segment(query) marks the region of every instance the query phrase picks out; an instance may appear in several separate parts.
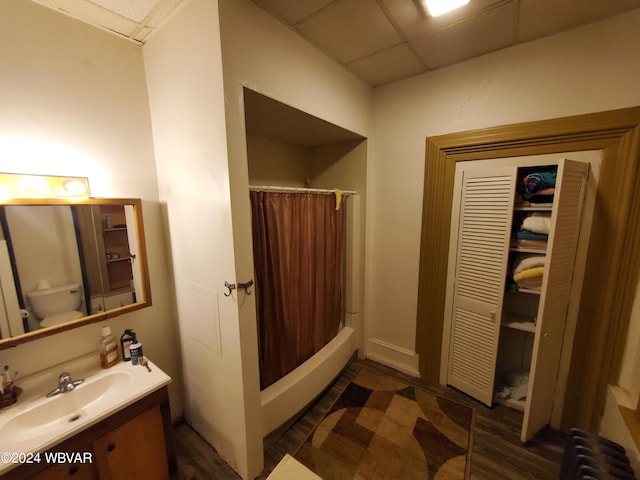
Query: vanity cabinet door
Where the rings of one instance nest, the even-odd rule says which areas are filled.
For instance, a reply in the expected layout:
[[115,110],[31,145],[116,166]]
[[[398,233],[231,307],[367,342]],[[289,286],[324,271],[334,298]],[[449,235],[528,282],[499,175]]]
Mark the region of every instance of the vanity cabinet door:
[[33,476],[29,477],[30,480],[60,480],[64,479],[77,480],[97,480],[98,478],[97,472],[95,466],[89,463],[85,464],[75,464],[71,465],[67,464],[63,464],[53,465]]
[[170,478],[167,458],[162,416],[160,406],[154,406],[110,432],[94,441],[93,446],[96,456],[96,461],[100,480],[114,479],[135,478],[154,480],[165,480]]

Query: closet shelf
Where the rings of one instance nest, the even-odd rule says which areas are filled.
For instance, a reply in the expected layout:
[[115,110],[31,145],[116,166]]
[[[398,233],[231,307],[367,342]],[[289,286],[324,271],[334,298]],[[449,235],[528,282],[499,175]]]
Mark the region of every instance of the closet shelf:
[[500,324],[504,327],[527,332],[535,333],[536,329],[536,325],[532,318],[522,317],[511,315],[504,319],[504,321]]
[[517,211],[522,211],[541,212],[539,211],[546,212],[551,212],[552,210],[552,205],[550,204],[541,204],[538,206],[531,205],[523,206],[517,206],[519,205],[514,206],[514,210]]
[[525,247],[519,246],[517,247],[513,246],[508,249],[513,252],[531,253],[538,254],[545,254],[546,252],[546,245],[543,249],[543,247],[538,248],[529,246],[530,247]]
[[526,399],[524,400],[506,399],[496,399],[496,403],[500,405],[503,405],[512,408],[521,412],[525,412]]
[[525,293],[535,295],[540,295],[541,293],[541,291],[539,290],[535,290],[522,288],[518,288],[517,293]]

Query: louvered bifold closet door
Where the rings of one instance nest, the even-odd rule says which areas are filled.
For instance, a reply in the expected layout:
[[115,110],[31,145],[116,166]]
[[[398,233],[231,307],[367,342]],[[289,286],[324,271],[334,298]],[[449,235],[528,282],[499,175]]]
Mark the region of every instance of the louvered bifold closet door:
[[549,233],[546,264],[540,299],[530,375],[528,398],[525,409],[521,439],[524,443],[550,421],[569,302],[585,192],[588,169],[587,163],[561,159],[558,166],[555,195],[551,221],[552,228]]
[[488,405],[492,404],[494,378],[507,259],[512,215],[516,168],[483,171],[468,171],[463,174],[454,287],[452,324],[447,383]]

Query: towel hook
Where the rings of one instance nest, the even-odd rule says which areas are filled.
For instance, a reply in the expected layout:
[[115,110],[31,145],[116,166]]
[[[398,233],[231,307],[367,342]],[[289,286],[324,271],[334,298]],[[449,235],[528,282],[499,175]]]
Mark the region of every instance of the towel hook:
[[251,292],[249,290],[250,287],[254,284],[253,279],[250,279],[248,282],[244,283],[239,283],[238,286],[239,289],[244,289],[246,294],[251,296]]
[[226,289],[227,287],[228,291],[229,292],[224,293],[224,296],[227,297],[231,296],[232,292],[236,287],[236,284],[229,284],[226,280],[224,283]]
[[226,281],[225,282],[225,287],[229,290],[223,295],[227,297],[231,296],[233,290],[237,288],[240,289],[244,289],[247,295],[251,295],[251,291],[249,291],[249,289],[254,283],[253,279],[251,279],[247,282],[243,283],[233,284],[231,284]]

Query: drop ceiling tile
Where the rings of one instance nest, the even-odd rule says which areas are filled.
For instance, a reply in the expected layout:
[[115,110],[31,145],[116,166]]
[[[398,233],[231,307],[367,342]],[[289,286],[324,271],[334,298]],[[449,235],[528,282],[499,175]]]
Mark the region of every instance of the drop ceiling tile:
[[518,8],[516,2],[510,2],[482,13],[469,19],[426,35],[421,36],[410,42],[416,51],[430,69],[438,68],[481,55],[515,44],[516,37]]
[[171,15],[180,5],[184,0],[162,0],[158,5],[152,14],[151,18],[147,19],[147,26],[151,27],[155,30],[165,22]]
[[456,23],[475,15],[479,13],[483,10],[495,5],[513,2],[517,2],[519,0],[472,0],[469,4],[443,15],[436,17],[431,17],[428,12],[422,0],[407,1],[389,0],[380,0],[390,16],[403,33],[406,39],[412,39],[418,36],[429,33],[442,28],[450,24]]
[[338,0],[316,14],[298,24],[296,28],[313,44],[330,56],[342,63],[347,63],[400,43],[401,38],[387,18],[375,0]]
[[374,87],[412,76],[428,70],[421,59],[407,46],[403,44],[379,52],[365,58],[347,64],[347,68],[364,81]]
[[519,41],[527,41],[550,35],[622,13],[628,10],[640,7],[640,0],[566,0],[562,1],[554,0],[521,0],[520,17]]
[[260,6],[274,17],[285,20],[288,24],[293,25],[319,10],[335,0],[306,0],[302,1],[298,0],[254,0],[254,2]]
[[160,0],[138,0],[134,1],[126,0],[89,0],[93,3],[113,12],[137,22],[143,21]]
[[114,31],[128,37],[137,28],[138,24],[134,21],[112,12],[104,8],[89,1],[69,0],[34,0],[38,3],[90,24]]

